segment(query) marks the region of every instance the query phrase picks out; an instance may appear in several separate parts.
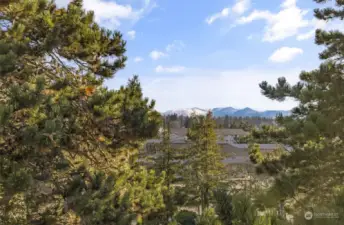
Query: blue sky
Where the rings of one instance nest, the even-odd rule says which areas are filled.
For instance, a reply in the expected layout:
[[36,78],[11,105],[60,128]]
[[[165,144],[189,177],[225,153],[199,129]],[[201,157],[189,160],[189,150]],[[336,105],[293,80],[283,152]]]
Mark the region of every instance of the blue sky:
[[[84,0],[84,7],[89,10],[94,10],[96,19],[101,25],[110,29],[121,31],[127,42],[127,55],[129,59],[125,69],[117,73],[115,78],[106,82],[107,87],[115,89],[124,84],[134,74],[139,75],[145,96],[157,100],[156,108],[160,111],[192,107],[209,108],[230,106],[240,108],[249,107],[260,110],[271,109],[289,109],[297,104],[291,100],[281,103],[269,100],[260,94],[258,83],[264,80],[275,83],[278,77],[285,76],[292,83],[296,83],[301,70],[310,70],[316,68],[319,63],[318,52],[322,49],[314,44],[314,32],[316,28],[330,29],[341,28],[339,23],[326,24],[314,19],[313,10],[317,5],[310,0],[275,0],[271,1],[263,0],[200,0]],[[69,0],[57,0],[58,5],[64,6]]]

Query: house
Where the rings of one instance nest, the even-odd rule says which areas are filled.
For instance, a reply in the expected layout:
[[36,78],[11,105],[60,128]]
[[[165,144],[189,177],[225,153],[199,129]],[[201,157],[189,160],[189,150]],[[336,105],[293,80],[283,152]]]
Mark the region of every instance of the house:
[[[247,164],[251,163],[249,157],[248,144],[237,144],[234,137],[238,137],[248,135],[248,132],[246,132],[241,129],[215,129],[218,139],[218,143],[224,153],[228,156],[224,161],[225,164]],[[191,143],[187,139],[187,128],[172,128],[170,137],[171,145],[175,148],[185,148]],[[279,148],[280,146],[276,144],[271,144],[260,144],[260,148],[263,153],[271,152]],[[150,154],[155,154],[151,151],[155,152],[155,148],[150,148],[149,146],[162,141],[159,139],[153,139],[147,141],[145,146],[146,150],[150,150]]]

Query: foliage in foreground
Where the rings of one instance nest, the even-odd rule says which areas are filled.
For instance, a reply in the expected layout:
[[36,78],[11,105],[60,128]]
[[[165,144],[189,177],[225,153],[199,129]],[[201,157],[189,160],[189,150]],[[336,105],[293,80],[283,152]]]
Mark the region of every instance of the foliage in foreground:
[[164,178],[137,166],[132,160],[143,141],[156,135],[160,122],[160,116],[154,109],[154,103],[143,97],[141,88],[137,76],[130,80],[127,85],[116,91],[107,90],[102,84],[105,79],[112,78],[116,72],[125,66],[125,44],[120,33],[102,29],[94,20],[94,13],[82,10],[82,0],[73,0],[67,8],[57,8],[55,4],[47,0],[23,0],[2,6],[0,16],[1,27],[0,36],[0,183],[2,194],[0,201],[0,224],[128,224],[132,221],[144,221],[153,213],[164,207],[162,192],[164,188]]
[[[53,3],[47,0],[1,1],[0,11],[0,223],[12,225],[31,224],[130,224],[134,222],[141,224],[174,224],[179,223],[247,225],[281,225],[287,222],[279,220],[275,213],[258,216],[258,202],[269,209],[278,205],[295,216],[295,222],[307,224],[303,217],[304,209],[312,208],[316,211],[338,213],[338,218],[312,220],[312,224],[343,224],[343,186],[344,156],[343,129],[344,107],[340,103],[344,101],[343,54],[342,47],[343,33],[336,31],[329,32],[316,30],[316,43],[327,48],[319,55],[324,61],[318,69],[300,74],[300,82],[292,87],[282,77],[274,87],[264,82],[260,84],[263,94],[269,98],[282,101],[289,96],[300,102],[290,117],[278,117],[279,128],[264,127],[260,130],[254,130],[247,140],[283,143],[294,148],[289,154],[274,153],[263,157],[257,145],[251,145],[250,158],[264,171],[275,177],[275,184],[264,196],[230,195],[226,191],[212,192],[223,184],[224,172],[214,130],[215,125],[211,113],[204,117],[192,118],[188,136],[192,146],[185,151],[184,162],[185,168],[182,174],[184,184],[177,196],[173,186],[176,176],[176,167],[172,150],[168,144],[168,134],[164,138],[162,148],[163,156],[157,158],[156,173],[137,165],[137,151],[145,140],[156,135],[160,124],[160,116],[154,109],[154,102],[143,97],[140,84],[136,76],[119,90],[111,91],[103,86],[103,82],[125,66],[125,44],[120,33],[102,29],[94,20],[94,13],[82,10],[82,0],[73,0],[67,8],[60,9]],[[344,2],[337,1],[337,7],[315,10],[316,17],[323,20],[342,19]],[[201,214],[197,216],[177,213],[176,201],[177,197],[202,207]]]
[[185,155],[186,162],[184,165],[185,171],[183,175],[185,182],[185,187],[194,198],[198,200],[202,211],[209,207],[212,197],[212,193],[221,183],[221,181],[225,181],[227,172],[222,162],[223,156],[217,143],[217,137],[214,129],[215,127],[215,123],[210,112],[205,116],[193,117],[193,126],[188,131],[188,138],[191,142],[190,146],[186,151],[186,157]]
[[[271,191],[271,198],[287,203],[294,213],[299,213],[310,207],[333,204],[337,189],[342,189],[344,181],[344,147],[343,136],[344,110],[343,106],[344,92],[343,60],[344,52],[342,47],[344,34],[340,30],[328,31],[317,29],[314,41],[325,48],[319,55],[322,62],[319,68],[308,72],[304,71],[300,73],[300,81],[294,85],[290,85],[285,78],[279,78],[277,84],[273,86],[264,81],[260,85],[262,94],[271,99],[283,102],[286,98],[291,98],[300,103],[294,108],[291,116],[276,118],[281,128],[278,132],[269,132],[272,130],[263,130],[258,136],[254,134],[250,137],[264,138],[275,135],[274,139],[278,142],[291,146],[293,150],[288,154],[283,154],[279,159],[263,160],[261,164],[271,175],[275,176],[275,184]],[[316,19],[330,22],[338,19],[342,22],[344,1],[335,1],[337,5],[314,10]],[[314,0],[318,3],[326,3],[328,0]]]

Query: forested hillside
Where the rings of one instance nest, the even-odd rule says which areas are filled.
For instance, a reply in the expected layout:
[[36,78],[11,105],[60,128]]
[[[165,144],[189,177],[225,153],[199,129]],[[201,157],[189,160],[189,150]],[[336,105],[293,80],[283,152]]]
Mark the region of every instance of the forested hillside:
[[[174,116],[164,117],[155,110],[155,101],[145,97],[138,76],[134,76],[123,86],[114,91],[104,86],[104,81],[111,79],[116,80],[116,74],[126,66],[126,43],[121,32],[106,29],[96,22],[94,12],[83,9],[83,0],[72,0],[66,8],[59,8],[52,0],[17,0],[13,1],[1,1],[0,10],[0,225],[129,225],[133,224],[154,225],[337,225],[344,225],[344,107],[343,45],[344,35],[341,31],[326,31],[318,29],[315,35],[316,44],[324,49],[319,55],[323,63],[315,70],[301,72],[297,85],[290,85],[285,78],[279,78],[276,85],[271,85],[264,81],[259,84],[263,95],[273,100],[281,101],[292,98],[299,103],[290,116],[279,116],[274,124],[273,120],[255,117],[251,118],[216,117],[210,112],[203,116],[180,117]],[[254,173],[243,167],[244,178],[238,179],[230,166],[224,164],[223,159],[228,156],[220,151],[215,132],[216,128],[240,128],[251,132],[244,141],[249,143],[249,153]],[[343,20],[344,2],[337,0],[335,5],[321,5],[327,0],[314,0],[320,7],[313,12],[318,20]],[[188,128],[187,137],[189,145],[184,148],[174,148],[170,142],[170,130],[174,125]],[[291,147],[288,151],[282,148],[264,155],[256,143],[276,143]],[[145,151],[145,141],[159,137],[162,141],[154,144],[154,154]]]

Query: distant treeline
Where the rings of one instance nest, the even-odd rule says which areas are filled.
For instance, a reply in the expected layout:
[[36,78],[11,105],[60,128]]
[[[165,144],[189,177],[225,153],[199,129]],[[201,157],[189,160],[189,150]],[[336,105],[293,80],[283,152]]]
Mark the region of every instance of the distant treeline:
[[[259,127],[263,125],[271,125],[275,122],[272,118],[254,117],[237,117],[225,116],[223,117],[217,117],[215,118],[216,124],[216,128],[219,128],[242,129],[246,131],[250,130],[254,127]],[[174,114],[172,115],[163,116],[166,120],[170,122],[171,129],[172,128],[190,128],[192,123],[192,121],[189,116],[186,116]]]

